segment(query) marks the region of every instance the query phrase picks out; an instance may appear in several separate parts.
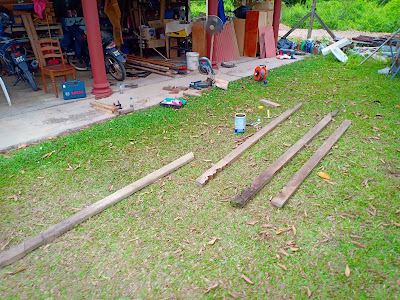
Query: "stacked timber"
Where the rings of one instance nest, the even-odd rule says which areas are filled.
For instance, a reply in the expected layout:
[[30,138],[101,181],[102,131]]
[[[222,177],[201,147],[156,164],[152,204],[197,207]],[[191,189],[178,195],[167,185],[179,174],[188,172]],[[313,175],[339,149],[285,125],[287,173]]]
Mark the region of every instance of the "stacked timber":
[[52,2],[48,2],[47,1],[45,10],[43,12],[43,19],[39,19],[41,18],[36,14],[33,14],[33,21],[35,25],[39,25],[56,24],[57,22],[57,20],[55,16],[55,12],[53,7],[53,3]]
[[151,72],[154,73],[166,76],[173,77],[178,74],[187,74],[185,66],[177,66],[173,64],[162,61],[153,60],[140,57],[133,55],[127,55],[126,67],[138,70]]

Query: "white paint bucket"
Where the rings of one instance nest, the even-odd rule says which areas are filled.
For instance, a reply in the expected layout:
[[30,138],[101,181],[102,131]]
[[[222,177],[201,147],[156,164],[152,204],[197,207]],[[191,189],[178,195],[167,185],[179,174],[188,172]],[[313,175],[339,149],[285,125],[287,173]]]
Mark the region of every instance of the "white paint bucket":
[[190,70],[197,70],[198,68],[199,53],[195,52],[186,52],[187,64],[187,69]]
[[235,116],[235,128],[236,126],[235,132],[238,133],[243,133],[245,132],[246,120],[246,114],[242,113],[237,113]]

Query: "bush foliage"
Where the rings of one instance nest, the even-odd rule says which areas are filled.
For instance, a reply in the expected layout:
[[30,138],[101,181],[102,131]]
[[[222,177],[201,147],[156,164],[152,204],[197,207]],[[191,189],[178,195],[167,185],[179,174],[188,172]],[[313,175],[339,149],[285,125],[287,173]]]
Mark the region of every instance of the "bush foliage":
[[[400,28],[400,0],[379,1],[353,0],[333,0],[329,1],[317,1],[317,12],[324,22],[333,30],[356,30],[378,32],[393,32]],[[282,23],[289,26],[293,26],[303,17],[309,12],[311,8],[312,0],[308,0],[305,5],[297,4],[289,7],[284,5],[282,8]],[[318,21],[314,21],[314,28],[322,28]],[[302,28],[308,28],[308,20],[299,27]]]

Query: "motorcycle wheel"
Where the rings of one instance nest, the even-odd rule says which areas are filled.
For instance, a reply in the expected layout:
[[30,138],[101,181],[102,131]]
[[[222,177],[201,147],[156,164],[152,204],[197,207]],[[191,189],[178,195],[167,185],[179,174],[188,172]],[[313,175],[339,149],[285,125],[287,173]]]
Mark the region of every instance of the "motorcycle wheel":
[[124,66],[122,62],[119,61],[115,58],[109,55],[106,55],[105,60],[106,58],[106,62],[108,62],[108,70],[112,77],[119,81],[122,81],[126,79],[126,71]]
[[73,66],[76,70],[81,71],[88,71],[88,67],[85,65],[86,66],[82,66],[82,62],[81,64],[78,59],[73,55],[67,55],[67,63]]
[[37,91],[38,89],[37,85],[32,74],[29,70],[25,70],[24,73],[24,77],[28,83],[31,87],[33,91]]

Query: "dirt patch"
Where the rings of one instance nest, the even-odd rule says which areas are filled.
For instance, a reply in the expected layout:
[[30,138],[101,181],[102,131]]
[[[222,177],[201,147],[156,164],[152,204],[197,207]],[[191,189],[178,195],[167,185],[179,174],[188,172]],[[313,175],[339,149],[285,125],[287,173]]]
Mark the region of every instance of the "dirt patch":
[[[390,33],[383,33],[364,31],[360,31],[352,30],[342,31],[332,30],[337,37],[342,38],[346,38],[350,39],[357,36],[362,35],[366,35],[370,36],[379,37],[383,36],[390,35]],[[300,29],[298,28],[292,32],[289,36],[289,38],[303,39],[307,39],[308,29]],[[311,38],[316,39],[321,39],[326,38],[331,39],[330,35],[323,29],[313,29]],[[279,31],[279,35],[280,37],[286,34],[286,33],[292,28],[283,24],[280,24]]]

